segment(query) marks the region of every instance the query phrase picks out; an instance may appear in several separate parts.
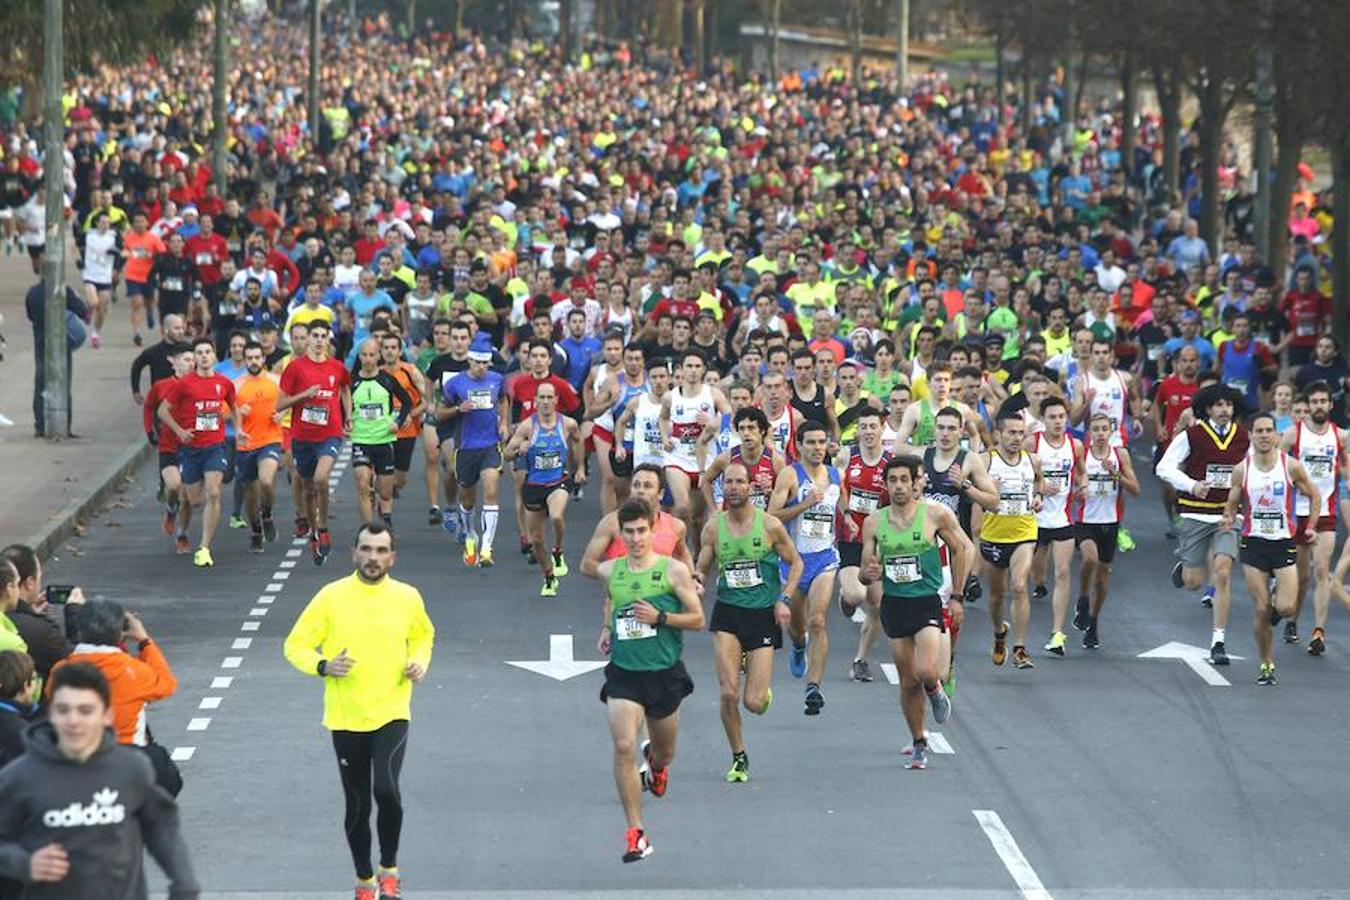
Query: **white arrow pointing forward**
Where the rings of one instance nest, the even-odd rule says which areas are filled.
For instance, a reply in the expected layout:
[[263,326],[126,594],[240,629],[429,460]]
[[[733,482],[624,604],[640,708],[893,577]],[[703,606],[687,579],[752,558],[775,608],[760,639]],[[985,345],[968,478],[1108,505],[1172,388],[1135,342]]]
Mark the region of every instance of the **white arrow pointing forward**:
[[546,676],[560,682],[606,666],[606,661],[578,661],[573,659],[573,636],[569,634],[551,634],[550,639],[550,656],[549,660],[531,661],[506,661],[507,664]]
[[[1173,641],[1138,655],[1138,658],[1157,659],[1180,659],[1210,686],[1231,686],[1230,682],[1218,672],[1217,668],[1209,663],[1209,651],[1204,648]],[[1240,656],[1230,655],[1229,660],[1243,660]]]

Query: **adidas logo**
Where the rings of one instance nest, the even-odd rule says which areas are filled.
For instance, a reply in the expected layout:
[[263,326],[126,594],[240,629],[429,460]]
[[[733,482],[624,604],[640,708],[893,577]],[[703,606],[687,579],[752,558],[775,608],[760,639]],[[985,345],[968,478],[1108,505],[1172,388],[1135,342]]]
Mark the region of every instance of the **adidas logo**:
[[119,793],[106,787],[93,795],[93,803],[84,807],[78,802],[72,802],[67,808],[50,810],[43,814],[43,824],[50,828],[65,828],[113,824],[118,824],[124,821],[126,813],[124,805],[117,803]]

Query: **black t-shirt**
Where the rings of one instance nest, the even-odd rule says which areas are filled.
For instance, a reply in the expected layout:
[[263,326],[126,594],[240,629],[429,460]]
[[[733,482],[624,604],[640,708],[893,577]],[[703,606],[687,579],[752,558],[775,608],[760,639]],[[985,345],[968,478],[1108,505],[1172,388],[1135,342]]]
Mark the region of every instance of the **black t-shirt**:
[[467,356],[463,359],[455,359],[452,354],[446,353],[435,358],[429,365],[425,374],[427,383],[434,386],[435,395],[438,400],[441,396],[443,387],[454,375],[467,370],[469,363]]
[[1166,375],[1166,363],[1164,349],[1164,343],[1174,335],[1171,328],[1151,319],[1147,323],[1131,331],[1132,338],[1140,344],[1143,355],[1143,374],[1146,378],[1156,380]]
[[1249,307],[1246,312],[1251,325],[1252,334],[1253,338],[1261,341],[1269,347],[1273,347],[1281,341],[1289,328],[1287,320],[1283,314],[1271,307],[1260,309]]
[[1302,392],[1314,382],[1325,381],[1332,391],[1333,411],[1333,421],[1341,428],[1350,427],[1350,418],[1347,417],[1345,380],[1350,374],[1350,368],[1342,358],[1337,356],[1329,366],[1323,366],[1314,360],[1300,367],[1295,378],[1296,387]]
[[149,274],[149,281],[157,287],[159,292],[158,305],[161,316],[172,314],[186,314],[196,281],[196,268],[192,261],[183,256],[176,257],[171,254],[163,254],[156,259]]

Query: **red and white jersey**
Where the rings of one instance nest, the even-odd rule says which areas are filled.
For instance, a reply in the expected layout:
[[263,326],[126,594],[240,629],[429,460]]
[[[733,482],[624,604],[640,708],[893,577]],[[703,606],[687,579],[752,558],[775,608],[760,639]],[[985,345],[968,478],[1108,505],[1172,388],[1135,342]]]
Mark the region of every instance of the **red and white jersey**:
[[[1124,496],[1120,486],[1121,448],[1109,447],[1110,455],[1103,459],[1098,459],[1089,445],[1084,452],[1084,462],[1087,485],[1086,495],[1079,507],[1078,520],[1085,524],[1109,524],[1118,523],[1122,520]],[[1104,463],[1108,460],[1114,461],[1114,471],[1108,470]]]
[[[1335,424],[1328,422],[1326,433],[1320,434],[1309,428],[1306,422],[1299,422],[1295,424],[1295,437],[1290,452],[1306,469],[1310,479],[1317,488],[1322,499],[1320,515],[1334,518],[1337,514],[1337,476],[1342,464],[1342,434]],[[1309,498],[1299,493],[1296,498],[1295,513],[1301,517],[1308,516],[1311,511]]]
[[[764,447],[759,458],[752,466],[743,458],[741,446],[737,446],[729,451],[731,461],[740,463],[747,466],[750,482],[749,503],[758,509],[767,510],[777,473],[769,447]],[[723,509],[727,508],[723,500]]]
[[1289,479],[1286,454],[1279,451],[1277,464],[1265,472],[1259,468],[1254,455],[1248,455],[1243,490],[1247,511],[1243,527],[1243,536],[1269,540],[1283,540],[1292,538],[1294,531],[1294,488]]
[[1042,529],[1057,529],[1066,527],[1073,523],[1072,508],[1072,477],[1074,462],[1080,446],[1074,437],[1066,433],[1058,446],[1054,446],[1043,431],[1033,435],[1033,451],[1041,467],[1045,486],[1044,504],[1037,516],[1037,526]]
[[1124,378],[1119,371],[1113,370],[1107,378],[1099,379],[1090,371],[1085,373],[1087,386],[1092,392],[1092,398],[1089,405],[1089,417],[1099,414],[1105,414],[1111,420],[1113,432],[1111,442],[1111,446],[1124,446],[1128,444],[1125,422],[1127,408],[1128,392]]
[[850,493],[846,511],[856,526],[860,540],[864,521],[873,512],[890,504],[886,488],[884,470],[892,455],[884,450],[874,464],[866,464],[859,447],[853,447],[849,460],[841,474],[843,483]]
[[776,418],[769,415],[769,438],[772,444],[786,459],[789,464],[797,459],[796,452],[795,437],[796,429],[800,422],[800,417],[789,403],[784,405],[784,410]]
[[667,455],[666,463],[692,475],[701,471],[698,459],[698,443],[705,427],[705,422],[715,420],[718,416],[711,387],[701,384],[692,397],[686,396],[683,384],[669,394],[670,410],[670,435],[675,448]]
[[883,431],[881,441],[884,451],[888,454],[894,455],[903,446],[899,440],[899,432],[898,427],[892,427],[888,418],[883,421]]

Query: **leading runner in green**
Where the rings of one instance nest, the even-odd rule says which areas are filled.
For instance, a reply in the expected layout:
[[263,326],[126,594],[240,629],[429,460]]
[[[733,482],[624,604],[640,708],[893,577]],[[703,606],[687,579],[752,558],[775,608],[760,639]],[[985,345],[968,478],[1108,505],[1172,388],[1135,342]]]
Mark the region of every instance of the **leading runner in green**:
[[382,518],[385,525],[392,525],[395,464],[394,446],[398,431],[404,424],[414,404],[411,397],[394,376],[382,368],[379,338],[371,337],[363,341],[358,353],[359,367],[352,377],[352,419],[351,423],[352,463],[358,502],[363,523],[369,524],[375,521],[374,497],[378,493]]

